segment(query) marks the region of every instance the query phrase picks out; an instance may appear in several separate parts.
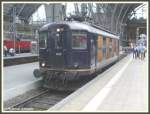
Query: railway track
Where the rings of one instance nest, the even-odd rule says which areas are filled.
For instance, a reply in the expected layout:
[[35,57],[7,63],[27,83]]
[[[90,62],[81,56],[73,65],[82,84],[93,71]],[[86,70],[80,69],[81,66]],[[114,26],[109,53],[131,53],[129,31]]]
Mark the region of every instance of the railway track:
[[[4,104],[4,110],[7,111],[43,111],[48,109],[53,106],[57,103],[62,100],[70,94],[76,90],[81,87],[91,79],[89,79],[85,78],[87,79],[86,80],[84,79],[79,81],[73,82],[72,82],[67,85],[68,89],[64,90],[65,89],[61,90],[60,90],[40,88],[34,91],[33,93],[37,93],[36,94],[32,94],[32,92],[29,92],[27,95],[20,96],[17,98],[10,101],[6,101],[8,102]],[[27,96],[29,97],[26,97]]]
[[[40,92],[37,93],[39,94],[33,95],[30,97],[22,101],[21,101],[18,103],[12,105],[7,108],[6,107],[6,111],[38,111],[42,110],[40,111],[46,110],[53,106],[60,101],[66,97],[70,94],[77,89],[81,87],[89,81],[91,80],[90,78],[86,78],[82,80],[81,80],[78,82],[73,82],[75,83],[71,82],[72,83],[68,84],[69,89],[71,87],[70,91],[58,91],[49,89],[45,89]],[[125,56],[121,56],[119,60],[120,60],[124,57],[126,56],[124,55]],[[102,70],[105,71],[108,67],[104,69]],[[111,64],[109,67],[112,66]]]
[[27,99],[11,106],[7,108],[7,111],[38,111],[42,110],[41,111],[49,109],[51,107],[66,97],[73,92],[69,91],[56,91],[47,89],[47,90],[42,91],[42,92]]

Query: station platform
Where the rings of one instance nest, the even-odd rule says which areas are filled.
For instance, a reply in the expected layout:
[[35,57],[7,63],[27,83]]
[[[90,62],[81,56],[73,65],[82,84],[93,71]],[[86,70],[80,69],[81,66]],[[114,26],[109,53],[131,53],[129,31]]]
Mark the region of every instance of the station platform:
[[28,53],[21,53],[19,54],[15,54],[15,56],[11,56],[9,55],[5,57],[6,56],[2,57],[5,59],[9,59],[18,58],[25,57],[38,56],[38,54]]
[[59,112],[59,111],[64,112],[62,111],[77,112],[148,112],[148,60],[146,56],[145,60],[135,59],[132,58],[132,54],[129,54],[124,58],[110,68],[104,72],[100,74],[95,78],[84,86],[80,88],[75,92],[54,106],[49,109],[48,111]]
[[38,62],[33,62],[35,63],[31,63],[18,65],[3,67],[3,79],[2,77],[3,81],[2,80],[3,84],[3,100],[6,101],[12,98],[24,93],[29,90],[36,88],[38,86],[42,86],[39,84],[40,79],[38,79],[34,78],[33,73],[33,71],[34,69],[39,67]]
[[29,63],[38,61],[38,54],[26,53],[21,53],[19,54],[14,55],[16,56],[12,56],[8,55],[7,57],[3,57],[4,62],[4,66],[8,66],[20,64]]

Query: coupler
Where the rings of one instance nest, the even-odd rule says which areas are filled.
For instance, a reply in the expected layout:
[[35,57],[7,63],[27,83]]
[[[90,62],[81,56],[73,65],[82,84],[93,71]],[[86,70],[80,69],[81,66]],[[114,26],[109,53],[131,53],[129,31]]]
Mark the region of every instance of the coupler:
[[45,70],[35,69],[34,69],[33,73],[35,78],[38,78],[43,77],[43,76],[45,72]]

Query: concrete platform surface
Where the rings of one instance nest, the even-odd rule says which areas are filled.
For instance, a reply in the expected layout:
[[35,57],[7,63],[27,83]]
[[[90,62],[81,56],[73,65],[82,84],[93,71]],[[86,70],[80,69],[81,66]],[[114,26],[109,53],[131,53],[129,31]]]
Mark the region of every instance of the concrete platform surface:
[[5,101],[12,98],[25,92],[28,90],[35,88],[37,85],[38,87],[39,81],[41,79],[38,79],[34,78],[33,74],[33,70],[36,68],[38,68],[38,62],[34,62],[36,63],[31,63],[19,65],[10,66],[6,67],[3,67],[3,79],[2,83],[3,87],[3,100]]
[[14,55],[16,56],[11,56],[9,54],[6,58],[4,55],[3,59],[11,59],[18,58],[25,57],[38,56],[38,54],[26,53],[22,53],[18,54]]
[[78,90],[57,104],[48,110],[49,111],[58,111],[65,112],[63,111],[80,112],[78,111],[87,112],[147,112],[148,110],[148,61],[146,57],[145,60],[136,59],[136,60],[132,58],[131,54],[126,57],[107,70]]

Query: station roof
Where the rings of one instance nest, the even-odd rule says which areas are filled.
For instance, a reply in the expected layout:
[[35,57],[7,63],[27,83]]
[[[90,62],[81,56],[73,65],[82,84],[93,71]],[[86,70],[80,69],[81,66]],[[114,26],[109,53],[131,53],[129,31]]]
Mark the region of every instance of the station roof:
[[3,14],[4,12],[4,18],[7,20],[12,21],[13,19],[13,15],[14,13],[18,16],[20,20],[28,21],[29,19],[36,10],[38,9],[41,4],[33,3],[35,4],[31,3],[5,3],[3,7],[4,7]]
[[137,4],[133,3],[127,3],[125,4],[117,4],[120,6],[118,6],[116,11],[115,14],[115,16],[116,14],[117,16],[122,8],[122,11],[119,18],[122,18],[123,23],[128,17],[132,16],[131,13],[134,9],[143,4],[139,3],[135,3]]
[[[111,9],[107,9],[111,11],[112,12],[108,14],[111,16],[108,16],[106,20],[111,19],[111,22],[109,26],[110,29],[109,30],[115,33],[117,33],[116,30],[118,30],[117,27],[118,27],[117,24],[126,24],[127,20],[130,16],[132,16],[131,12],[136,8],[141,5],[143,4],[141,3],[118,3],[114,4],[108,4],[107,8],[109,5]],[[27,23],[28,23],[30,18],[34,12],[38,9],[40,5],[43,5],[39,3],[6,3],[3,5],[4,11],[3,9],[4,16],[4,20],[11,22],[13,21],[13,15],[15,11],[16,14],[18,18],[19,16],[19,19]],[[112,28],[115,27],[116,27],[116,28]]]

